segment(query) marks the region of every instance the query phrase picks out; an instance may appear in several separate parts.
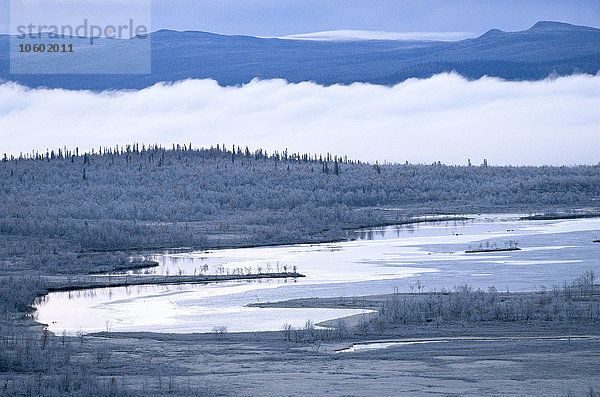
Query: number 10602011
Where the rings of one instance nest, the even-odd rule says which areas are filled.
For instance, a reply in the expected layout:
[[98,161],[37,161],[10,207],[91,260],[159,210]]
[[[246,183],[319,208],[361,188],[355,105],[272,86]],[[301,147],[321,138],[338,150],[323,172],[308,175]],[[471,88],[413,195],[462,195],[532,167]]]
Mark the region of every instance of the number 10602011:
[[29,52],[38,53],[73,53],[73,44],[19,44],[19,52],[24,53],[31,53]]

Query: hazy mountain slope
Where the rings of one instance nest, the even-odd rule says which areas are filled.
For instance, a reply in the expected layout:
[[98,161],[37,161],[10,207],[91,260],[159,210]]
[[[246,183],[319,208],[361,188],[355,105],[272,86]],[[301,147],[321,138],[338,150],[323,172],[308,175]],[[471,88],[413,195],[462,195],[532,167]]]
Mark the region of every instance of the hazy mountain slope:
[[[394,84],[411,77],[426,77],[436,73],[457,71],[470,79],[488,75],[514,80],[534,80],[544,78],[550,74],[597,73],[600,68],[600,29],[550,22],[539,22],[530,29],[519,32],[506,32],[492,30],[477,38],[451,42],[366,41],[337,42],[271,39],[242,36],[226,36],[201,32],[180,32],[161,30],[152,34],[152,75],[9,75],[8,36],[0,36],[0,78],[19,82],[31,86],[42,86],[100,90],[105,89],[140,88],[162,81],[174,81],[190,78],[213,78],[223,85],[243,84],[253,79],[284,78],[291,82],[312,81],[326,85],[338,83],[367,82],[386,84]],[[110,46],[98,46],[97,52],[109,55],[118,52],[118,46],[129,45],[121,42]]]

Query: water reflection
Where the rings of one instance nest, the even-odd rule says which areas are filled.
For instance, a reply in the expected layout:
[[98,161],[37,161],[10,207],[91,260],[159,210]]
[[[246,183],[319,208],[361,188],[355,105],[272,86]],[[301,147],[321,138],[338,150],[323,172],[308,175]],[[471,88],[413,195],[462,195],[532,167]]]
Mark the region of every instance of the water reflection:
[[[348,297],[415,290],[417,284],[425,290],[442,289],[465,284],[484,289],[494,285],[500,290],[518,291],[559,284],[587,270],[600,273],[599,246],[591,241],[600,231],[600,219],[589,219],[554,221],[519,221],[509,216],[496,217],[484,215],[469,221],[448,221],[370,229],[349,233],[353,235],[347,242],[217,250],[198,252],[167,251],[151,257],[160,264],[156,269],[146,270],[149,274],[225,274],[255,272],[288,271],[295,267],[308,277],[291,282],[285,279],[228,282],[215,284],[172,286],[142,286],[86,290],[64,293],[53,293],[40,301],[38,311],[40,321],[50,324],[50,329],[59,333],[63,330],[102,330],[106,321],[111,321],[114,330],[134,330],[184,332],[203,332],[215,326],[227,325],[230,330],[255,330],[261,328],[280,329],[284,322],[302,325],[308,318],[316,322],[355,312],[305,309],[262,309],[245,307],[249,303],[311,297]],[[489,242],[499,246],[510,240],[518,241],[522,251],[470,254],[463,253],[471,245]]]

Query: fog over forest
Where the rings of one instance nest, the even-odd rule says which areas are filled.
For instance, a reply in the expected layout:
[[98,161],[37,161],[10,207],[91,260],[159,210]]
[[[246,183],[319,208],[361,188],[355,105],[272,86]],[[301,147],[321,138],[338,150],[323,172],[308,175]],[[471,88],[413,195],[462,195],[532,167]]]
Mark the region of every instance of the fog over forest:
[[600,99],[600,0],[555,1],[395,0],[261,1],[135,0],[0,0],[0,396],[130,397],[479,395],[574,396],[600,397]]
[[356,83],[349,86],[322,86],[309,82],[290,84],[283,80],[254,81],[243,86],[221,87],[213,80],[188,80],[172,84],[160,84],[138,91],[108,91],[99,93],[53,89],[31,89],[12,83],[0,84],[0,152],[16,155],[36,150],[43,152],[59,144],[87,150],[101,146],[125,145],[134,141],[169,146],[174,142],[192,142],[201,147],[218,143],[251,145],[251,149],[284,150],[307,153],[333,153],[373,162],[386,160],[392,162],[466,164],[469,158],[478,165],[486,157],[491,165],[556,165],[597,164],[600,159],[600,140],[597,135],[600,122],[600,76],[581,75],[531,82],[513,82],[485,77],[473,82],[454,74],[441,74],[428,79],[412,79],[392,87]]

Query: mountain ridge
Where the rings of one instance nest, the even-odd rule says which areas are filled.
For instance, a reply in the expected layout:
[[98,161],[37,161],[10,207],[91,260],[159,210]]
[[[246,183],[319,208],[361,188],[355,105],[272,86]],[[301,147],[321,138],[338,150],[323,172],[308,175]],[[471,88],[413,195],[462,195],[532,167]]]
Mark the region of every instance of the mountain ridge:
[[[359,40],[353,41],[328,41],[267,38],[238,35],[230,36],[200,31],[179,31],[163,29],[151,33],[151,49],[152,73],[136,75],[17,75],[9,73],[8,35],[0,36],[0,80],[15,81],[26,86],[74,89],[107,90],[144,88],[160,82],[172,82],[187,79],[213,79],[223,86],[244,84],[254,79],[280,78],[292,82],[312,81],[321,85],[364,83],[393,85],[410,78],[425,78],[437,73],[456,72],[472,80],[485,75],[509,80],[526,81],[579,73],[596,74],[600,69],[600,29],[549,21],[540,21],[528,29],[516,32],[504,32],[495,28],[477,37],[455,41]],[[117,42],[106,42],[90,51],[90,62],[110,60],[125,46],[134,45],[133,41],[124,40]]]
[[[486,35],[489,33],[521,33],[531,31],[536,31],[549,29],[574,30],[584,29],[594,31],[600,31],[600,28],[583,25],[577,25],[563,22],[553,21],[538,21],[529,28],[515,31],[504,31],[497,28],[493,28],[482,34],[472,38],[478,38]],[[241,34],[231,34],[231,35],[199,30],[180,30],[165,28],[150,32],[150,35],[163,34],[196,34],[214,37],[243,38],[251,38],[265,40],[307,41],[311,41],[306,39],[301,39],[287,38],[296,35],[290,35],[283,37],[265,37]],[[351,41],[403,41],[403,39],[398,39],[376,40],[366,39],[362,40],[358,39],[354,39]],[[0,37],[7,37],[12,35],[4,33],[0,33]],[[401,32],[388,32],[391,33],[403,33]],[[462,39],[454,41],[461,41],[467,39]],[[432,40],[423,40],[426,41],[434,41]]]

